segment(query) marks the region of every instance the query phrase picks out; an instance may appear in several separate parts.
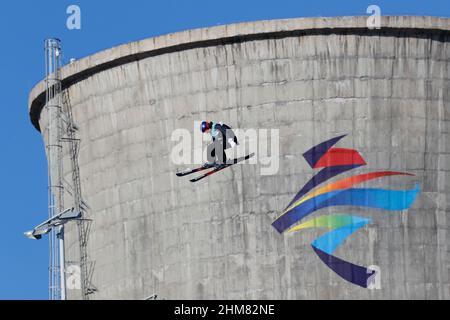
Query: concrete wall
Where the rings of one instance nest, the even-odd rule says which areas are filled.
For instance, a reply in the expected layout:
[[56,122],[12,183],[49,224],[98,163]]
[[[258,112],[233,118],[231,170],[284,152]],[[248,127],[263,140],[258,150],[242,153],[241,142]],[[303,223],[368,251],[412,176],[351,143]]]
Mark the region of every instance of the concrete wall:
[[[263,22],[273,31],[253,37],[229,39],[213,45],[199,44],[141,56],[137,61],[119,61],[115,67],[97,69],[75,81],[76,75],[88,69],[86,59],[64,69],[74,114],[82,143],[79,157],[84,198],[91,208],[89,216],[93,220],[89,242],[89,258],[95,262],[92,282],[98,290],[93,299],[140,299],[155,293],[166,299],[360,299],[450,298],[449,260],[450,142],[449,20],[417,17],[384,18],[382,31],[366,30],[362,18],[304,19]],[[380,265],[382,290],[363,289],[345,281],[328,269],[313,252],[309,243],[323,231],[307,231],[290,235],[281,235],[270,225],[313,173],[301,155],[316,144],[341,134],[349,134],[337,146],[359,150],[369,165],[355,171],[398,170],[414,173],[423,191],[410,210],[401,212],[345,208],[323,210],[315,214],[351,212],[372,218],[374,222],[350,238],[337,255],[363,265]],[[207,118],[224,122],[238,128],[276,128],[280,130],[280,170],[273,176],[261,176],[259,165],[236,166],[195,185],[174,175],[181,168],[170,161],[172,131],[177,128],[193,129],[193,122]],[[46,116],[43,112],[37,125],[36,116],[42,87],[40,83],[30,97],[31,114],[36,126],[46,128]],[[67,229],[67,260],[77,260],[77,233],[73,225]],[[232,26],[237,34],[257,34],[262,22]],[[392,188],[404,186],[400,180],[390,178],[382,180]],[[200,31],[213,37],[221,39],[220,31],[213,28]],[[138,54],[137,44],[129,44],[127,53]],[[321,25],[317,28],[298,28],[298,24]],[[71,290],[69,297],[76,299],[80,294]],[[325,29],[327,25],[340,28],[330,32]]]

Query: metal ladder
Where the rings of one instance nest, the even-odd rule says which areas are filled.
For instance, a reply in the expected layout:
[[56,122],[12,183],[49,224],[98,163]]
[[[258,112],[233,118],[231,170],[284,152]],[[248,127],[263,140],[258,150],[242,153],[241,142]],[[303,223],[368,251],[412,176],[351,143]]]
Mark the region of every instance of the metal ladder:
[[62,91],[62,102],[65,126],[65,136],[63,140],[68,143],[69,154],[71,162],[72,180],[70,184],[66,181],[64,182],[68,184],[68,191],[73,199],[73,204],[76,211],[81,212],[81,218],[77,222],[79,249],[79,265],[81,273],[81,284],[82,300],[89,300],[89,296],[97,291],[91,282],[93,273],[94,265],[91,261],[88,260],[88,242],[91,220],[86,218],[89,206],[82,200],[80,171],[78,161],[78,157],[81,140],[76,137],[76,133],[77,129],[74,122],[69,93],[68,93],[67,89]]

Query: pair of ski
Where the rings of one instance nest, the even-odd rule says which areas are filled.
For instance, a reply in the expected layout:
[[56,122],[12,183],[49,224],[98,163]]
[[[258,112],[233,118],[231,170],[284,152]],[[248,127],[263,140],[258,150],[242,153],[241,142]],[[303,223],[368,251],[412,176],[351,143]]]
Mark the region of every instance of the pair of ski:
[[228,163],[217,166],[200,167],[195,169],[189,169],[185,171],[177,173],[175,174],[179,177],[182,177],[193,174],[199,172],[214,168],[214,169],[196,178],[189,180],[193,183],[197,182],[214,174],[234,165],[243,161],[247,160],[251,158],[255,155],[253,152],[252,154],[239,158],[233,160]]

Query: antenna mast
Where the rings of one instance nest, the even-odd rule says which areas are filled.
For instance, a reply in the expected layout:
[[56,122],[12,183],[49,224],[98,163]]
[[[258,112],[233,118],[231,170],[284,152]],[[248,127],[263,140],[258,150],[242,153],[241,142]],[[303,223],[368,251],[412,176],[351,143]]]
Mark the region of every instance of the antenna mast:
[[[63,124],[61,114],[62,110],[61,103],[61,76],[60,72],[61,64],[61,43],[59,39],[45,39],[46,89],[46,100],[45,109],[47,113],[47,125],[45,130],[46,148],[48,164],[48,213],[50,219],[64,211],[63,166],[62,128]],[[64,241],[64,226],[62,225],[57,228],[52,229],[49,236],[49,300],[66,300],[65,272]]]
[[[82,299],[87,300],[96,290],[90,282],[94,265],[88,260],[87,247],[90,220],[84,218],[88,207],[82,199],[80,175],[78,163],[78,156],[80,140],[75,137],[77,129],[73,119],[72,109],[68,92],[62,89],[61,69],[62,65],[61,41],[57,39],[46,39],[45,44],[46,68],[46,99],[47,125],[44,132],[45,136],[48,164],[48,176],[49,218],[52,218],[64,211],[64,190],[72,197],[75,211],[81,213],[81,218],[77,220],[79,248],[80,287],[70,289],[81,289]],[[64,248],[64,224],[56,228],[52,228],[50,235],[49,282],[49,299],[54,300],[66,300],[66,264]],[[64,149],[63,144],[69,144],[66,153],[70,158],[72,178],[71,184],[64,179],[63,162]]]

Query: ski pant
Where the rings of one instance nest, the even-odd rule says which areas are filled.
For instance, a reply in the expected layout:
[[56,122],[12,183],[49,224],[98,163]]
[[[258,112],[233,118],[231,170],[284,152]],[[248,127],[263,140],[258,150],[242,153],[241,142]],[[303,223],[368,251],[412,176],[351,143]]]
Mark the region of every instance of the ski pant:
[[208,162],[214,162],[218,164],[225,164],[227,161],[227,157],[225,151],[227,148],[227,144],[225,140],[219,139],[217,139],[207,147],[207,158]]

